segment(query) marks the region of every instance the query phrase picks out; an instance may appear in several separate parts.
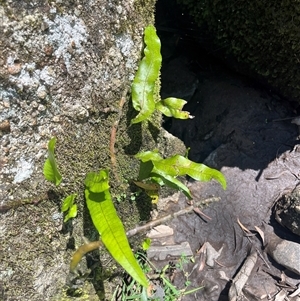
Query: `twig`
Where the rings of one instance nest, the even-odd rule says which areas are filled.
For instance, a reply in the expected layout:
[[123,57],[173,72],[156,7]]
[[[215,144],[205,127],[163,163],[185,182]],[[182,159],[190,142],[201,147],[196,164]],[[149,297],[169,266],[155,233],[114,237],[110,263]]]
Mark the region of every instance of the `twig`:
[[202,212],[199,208],[193,208],[194,212],[201,216],[205,217],[206,219],[211,220],[211,218],[207,215]]
[[[245,234],[247,238],[252,245],[254,245],[252,240],[251,239],[250,240],[251,236],[256,236],[256,234],[252,234],[252,232],[245,227],[240,221],[238,217],[237,220],[237,221],[242,230]],[[271,268],[259,250],[255,245],[254,247],[257,253],[269,269]],[[259,234],[264,241],[263,233],[258,227],[255,226],[256,230]],[[260,233],[261,231],[262,233]]]
[[201,200],[192,205],[173,213],[149,222],[141,226],[139,226],[127,232],[127,237],[130,237],[135,235],[143,231],[146,231],[156,226],[172,219],[181,215],[187,214],[188,213],[192,211],[194,211],[195,207],[202,207],[213,202],[219,201],[221,199],[217,197],[211,197],[213,198],[208,198],[204,200]]
[[42,201],[48,199],[49,199],[47,193],[46,193],[39,196],[25,199],[12,201],[0,205],[0,213],[4,213],[12,209],[14,209],[22,206],[25,205],[31,204],[36,205]]
[[123,110],[123,107],[126,101],[126,97],[128,89],[127,87],[123,92],[120,100],[118,110],[118,114],[117,118],[113,124],[111,131],[110,142],[109,146],[110,150],[110,154],[112,167],[112,170],[117,180],[119,180],[118,173],[117,175],[116,168],[116,164],[115,147],[116,135],[119,123],[121,119]]

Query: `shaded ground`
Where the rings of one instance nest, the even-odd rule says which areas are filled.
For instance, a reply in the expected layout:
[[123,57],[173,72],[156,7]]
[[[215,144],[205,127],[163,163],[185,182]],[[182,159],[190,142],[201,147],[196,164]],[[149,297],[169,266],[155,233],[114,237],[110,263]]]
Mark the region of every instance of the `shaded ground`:
[[[231,72],[216,64],[190,41],[186,44],[179,41],[177,48],[165,61],[162,73],[162,97],[173,96],[190,99],[185,108],[196,117],[189,121],[167,120],[165,126],[173,134],[183,140],[190,149],[189,156],[193,161],[202,162],[223,172],[227,179],[228,187],[225,192],[216,182],[206,183],[191,182],[190,187],[195,201],[213,196],[221,197],[220,201],[203,210],[211,219],[206,221],[194,213],[176,218],[169,225],[175,230],[174,237],[177,244],[188,240],[195,257],[195,263],[190,263],[185,270],[189,275],[191,287],[206,286],[196,293],[185,296],[182,300],[228,300],[228,291],[235,276],[250,253],[260,253],[246,284],[238,300],[274,300],[276,293],[287,294],[293,292],[300,283],[300,276],[292,273],[277,263],[266,254],[259,234],[247,238],[238,223],[237,218],[246,227],[251,230],[256,226],[264,231],[266,242],[274,237],[274,233],[279,236],[290,241],[300,242],[299,237],[280,226],[273,218],[272,209],[275,201],[283,194],[291,191],[299,184],[300,150],[298,146],[298,126],[291,123],[291,119],[279,120],[297,115],[296,107],[240,76]],[[216,251],[222,249],[212,268],[206,264],[200,269],[201,256],[196,253],[205,242],[209,242]],[[171,202],[167,212],[175,211],[188,205],[182,196],[176,205]],[[185,280],[182,273],[174,274],[174,285],[182,286]],[[172,260],[172,256],[165,261],[155,263],[162,266]],[[293,260],[292,264],[299,265],[300,255]],[[283,283],[281,273],[288,275]],[[288,300],[299,300],[299,295]]]

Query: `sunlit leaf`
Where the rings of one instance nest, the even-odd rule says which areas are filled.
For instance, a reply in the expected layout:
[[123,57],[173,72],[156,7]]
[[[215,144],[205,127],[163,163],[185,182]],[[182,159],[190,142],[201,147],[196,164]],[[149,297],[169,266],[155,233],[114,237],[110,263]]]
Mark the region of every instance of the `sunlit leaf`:
[[226,187],[226,180],[223,174],[217,170],[210,168],[203,164],[193,162],[185,157],[178,155],[176,155],[166,159],[164,159],[156,152],[146,151],[148,152],[142,152],[136,155],[136,158],[138,158],[142,161],[140,165],[140,175],[143,168],[149,161],[152,165],[148,167],[153,166],[152,170],[147,172],[147,177],[141,178],[139,179],[142,180],[149,178],[160,185],[164,184],[168,186],[182,191],[187,197],[191,198],[191,194],[188,188],[181,182],[176,178],[179,176],[183,176],[187,175],[199,181],[209,181],[213,179],[217,180],[221,184],[224,190]]
[[72,205],[65,217],[64,220],[64,222],[66,222],[71,218],[73,218],[77,216],[77,205],[75,204],[73,205]]
[[142,162],[146,162],[151,160],[152,161],[157,161],[163,159],[160,154],[156,151],[144,151],[146,152],[141,152],[135,155],[135,158],[137,158],[141,160]]
[[144,41],[146,45],[144,52],[144,56],[140,63],[132,85],[132,100],[133,106],[139,113],[135,118],[131,120],[131,123],[137,123],[146,120],[155,110],[154,90],[156,81],[159,75],[162,59],[160,51],[161,45],[160,40],[156,34],[156,30],[154,26],[150,25],[145,28],[144,35]]
[[147,190],[145,191],[146,193],[151,199],[152,204],[157,204],[159,199],[159,191],[157,190]]
[[73,206],[73,203],[75,199],[77,196],[77,194],[72,194],[68,196],[64,199],[64,200],[62,204],[61,211],[64,212],[65,212]]
[[[85,192],[85,196],[87,204],[93,223],[101,236],[101,240],[114,259],[138,282],[145,287],[148,285],[146,277],[134,256],[129,244],[122,222],[118,216],[112,201],[110,193],[108,189],[102,190],[103,187],[109,187],[108,180],[108,172],[105,170],[97,175],[100,175],[95,178],[95,173],[87,176],[88,181],[85,183],[91,185],[86,187]],[[91,188],[95,191],[95,186],[97,191],[100,186],[101,192],[94,192],[89,188]],[[98,183],[94,183],[97,178]],[[94,179],[91,182],[90,179]]]
[[55,137],[51,139],[48,144],[48,157],[45,162],[43,170],[44,175],[47,180],[52,182],[53,183],[57,186],[61,183],[62,179],[62,177],[58,170],[57,165],[55,159],[54,150],[56,142],[56,138]]
[[151,239],[150,238],[146,238],[142,243],[142,249],[145,251],[147,251],[149,248],[151,244]]
[[186,101],[182,99],[171,97],[160,101],[156,103],[156,109],[160,111],[165,115],[168,117],[173,117],[179,119],[183,119],[194,118],[194,116],[191,116],[189,112],[187,111],[182,111],[183,106],[186,104]]
[[221,184],[224,190],[226,187],[226,180],[223,174],[217,170],[210,168],[205,165],[200,163],[196,163],[184,157],[179,155],[175,155],[175,156],[165,159],[158,161],[153,161],[154,167],[158,170],[162,170],[164,173],[175,177],[184,175],[188,175],[196,180],[201,181],[209,181],[213,179],[217,180]]
[[97,173],[91,172],[87,174],[85,181],[85,185],[91,192],[98,193],[102,192],[109,189],[110,188],[108,180],[108,171],[106,170],[102,170]]
[[167,186],[177,190],[182,191],[190,200],[192,197],[190,191],[186,185],[185,185],[175,177],[169,175],[160,170],[158,170],[154,168],[153,170],[153,174],[150,175],[152,175],[154,180],[157,181],[158,179],[158,178]]

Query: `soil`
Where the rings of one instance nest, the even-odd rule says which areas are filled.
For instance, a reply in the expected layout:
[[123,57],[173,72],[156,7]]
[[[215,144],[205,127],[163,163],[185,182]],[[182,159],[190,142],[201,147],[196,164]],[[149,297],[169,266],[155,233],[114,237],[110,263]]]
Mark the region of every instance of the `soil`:
[[[292,220],[300,225],[299,201],[290,201],[292,197],[285,197],[286,194],[298,195],[294,190],[300,182],[300,154],[298,125],[290,122],[299,114],[297,110],[298,106],[285,100],[251,80],[233,72],[197,46],[196,42],[188,37],[174,37],[173,33],[162,31],[160,33],[164,50],[171,44],[174,51],[167,51],[162,70],[162,96],[186,97],[188,101],[184,109],[190,112],[196,118],[188,120],[165,119],[165,127],[169,132],[183,140],[189,151],[189,158],[222,171],[227,181],[227,189],[223,190],[217,182],[202,183],[189,180],[189,186],[195,201],[212,197],[219,197],[220,201],[214,203],[202,211],[211,219],[192,213],[175,218],[168,225],[174,229],[174,239],[177,244],[188,241],[194,254],[195,261],[186,265],[184,270],[191,284],[189,288],[204,286],[202,290],[184,296],[181,300],[229,300],[230,288],[241,268],[250,254],[258,254],[253,268],[249,270],[245,285],[230,300],[273,300],[279,294],[286,296],[295,291],[300,282],[300,276],[286,268],[286,263],[279,264],[268,255],[265,248],[274,236],[289,242],[296,242],[298,250],[300,238],[285,227],[288,223],[279,224],[277,216],[283,213],[283,208],[292,208]],[[212,266],[208,266],[199,250],[207,242],[220,254]],[[187,200],[182,195],[175,205],[172,201],[167,210],[168,214],[187,206]],[[183,272],[175,272],[172,279],[175,286],[182,288],[186,278]],[[156,265],[161,266],[178,259],[170,257],[163,261],[153,261]],[[299,265],[299,252],[295,259],[291,264]],[[289,296],[289,300],[299,300],[299,294],[295,297]],[[283,205],[284,200],[289,200],[289,204]],[[173,44],[168,41],[178,39]],[[243,230],[242,225],[247,229]]]

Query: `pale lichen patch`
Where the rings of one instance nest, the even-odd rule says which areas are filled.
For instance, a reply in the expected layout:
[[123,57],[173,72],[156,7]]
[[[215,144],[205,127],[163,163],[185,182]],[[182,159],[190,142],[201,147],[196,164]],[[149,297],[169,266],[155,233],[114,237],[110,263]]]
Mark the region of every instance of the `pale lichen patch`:
[[44,17],[44,22],[49,26],[48,31],[49,29],[48,39],[51,44],[55,47],[54,55],[56,56],[56,61],[62,57],[69,73],[72,62],[72,53],[75,52],[78,54],[80,54],[84,52],[83,44],[87,42],[88,35],[86,27],[83,20],[71,15],[59,15],[57,14],[52,22],[48,17]]
[[33,160],[26,160],[22,156],[18,162],[17,168],[13,168],[12,171],[16,173],[14,177],[13,183],[20,183],[29,178],[31,178],[30,177],[34,170],[34,165],[32,161]]

